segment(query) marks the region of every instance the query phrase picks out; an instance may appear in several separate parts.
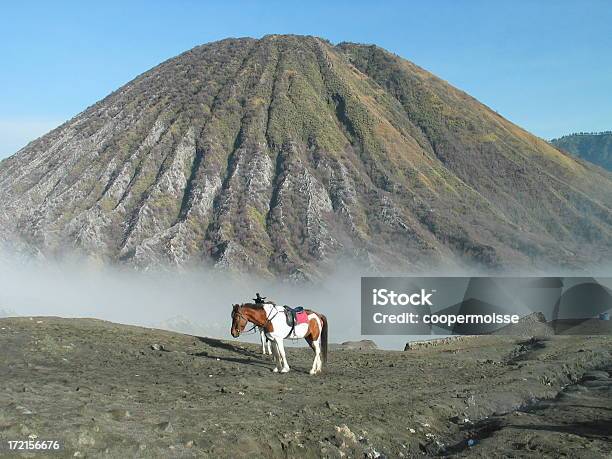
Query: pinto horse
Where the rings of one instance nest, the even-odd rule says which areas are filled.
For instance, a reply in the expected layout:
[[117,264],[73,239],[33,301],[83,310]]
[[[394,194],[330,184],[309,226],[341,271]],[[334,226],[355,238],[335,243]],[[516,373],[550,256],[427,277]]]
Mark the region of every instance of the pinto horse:
[[327,360],[328,326],[326,317],[322,314],[309,310],[305,310],[308,315],[308,323],[297,324],[293,327],[289,326],[286,321],[285,308],[271,303],[258,304],[247,303],[243,304],[234,304],[231,316],[232,318],[231,334],[234,338],[238,338],[249,322],[263,329],[267,339],[272,342],[272,349],[276,365],[273,372],[287,373],[290,369],[287,360],[283,340],[289,338],[304,338],[308,343],[315,353],[313,364],[309,373],[313,375],[321,372],[323,365]]

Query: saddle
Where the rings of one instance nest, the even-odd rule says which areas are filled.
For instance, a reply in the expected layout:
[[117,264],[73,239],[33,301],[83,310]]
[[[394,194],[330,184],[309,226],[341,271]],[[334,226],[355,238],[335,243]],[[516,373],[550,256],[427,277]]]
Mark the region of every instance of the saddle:
[[286,305],[284,305],[285,312],[287,325],[293,329],[297,325],[308,322],[308,315],[304,308],[300,307],[292,308]]

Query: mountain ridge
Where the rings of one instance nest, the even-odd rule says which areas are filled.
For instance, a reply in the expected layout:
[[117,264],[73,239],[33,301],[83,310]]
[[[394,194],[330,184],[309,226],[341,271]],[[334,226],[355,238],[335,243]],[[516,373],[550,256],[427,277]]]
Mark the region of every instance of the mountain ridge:
[[294,277],[317,277],[346,257],[371,267],[427,267],[439,262],[477,263],[493,269],[541,263],[577,266],[610,252],[612,234],[609,204],[612,200],[611,175],[576,160],[502,118],[490,109],[421,68],[373,45],[337,44],[313,37],[271,35],[260,39],[228,39],[196,47],[147,71],[0,164],[0,224],[7,240],[47,256],[58,256],[70,249],[104,261],[129,263],[137,266],[210,264],[218,268]]
[[612,131],[605,131],[594,133],[577,133],[571,134],[554,139],[549,142],[555,146],[562,149],[579,158],[583,159],[599,166],[609,171],[612,171]]

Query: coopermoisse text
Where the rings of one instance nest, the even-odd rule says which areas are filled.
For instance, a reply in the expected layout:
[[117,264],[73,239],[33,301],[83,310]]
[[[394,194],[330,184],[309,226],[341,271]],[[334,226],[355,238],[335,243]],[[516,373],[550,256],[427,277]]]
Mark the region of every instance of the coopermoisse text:
[[505,334],[519,333],[526,325],[521,325],[523,318],[530,324],[536,323],[554,333],[585,333],[590,330],[602,333],[607,329],[605,319],[612,309],[612,278],[538,277],[416,277],[363,277],[361,285],[361,329],[363,335],[412,335],[487,334],[499,332]]

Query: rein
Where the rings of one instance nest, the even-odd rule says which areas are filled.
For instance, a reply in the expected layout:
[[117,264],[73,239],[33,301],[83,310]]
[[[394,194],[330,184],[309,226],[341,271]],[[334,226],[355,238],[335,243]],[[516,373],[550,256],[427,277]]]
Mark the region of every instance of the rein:
[[251,328],[242,332],[241,335],[245,335],[256,334],[255,328],[256,330],[257,326],[258,325],[253,324]]
[[[266,312],[266,320],[262,326],[253,323],[252,327],[250,329],[243,332],[240,332],[240,335],[244,335],[255,334],[255,329],[260,326],[263,330],[270,323],[272,319],[274,319],[279,312],[274,308],[276,313],[272,317],[268,317]],[[236,311],[236,313],[240,318],[245,320],[247,324],[250,322],[240,311],[241,307],[242,309],[242,304]],[[245,323],[245,327],[246,329],[246,325]]]

